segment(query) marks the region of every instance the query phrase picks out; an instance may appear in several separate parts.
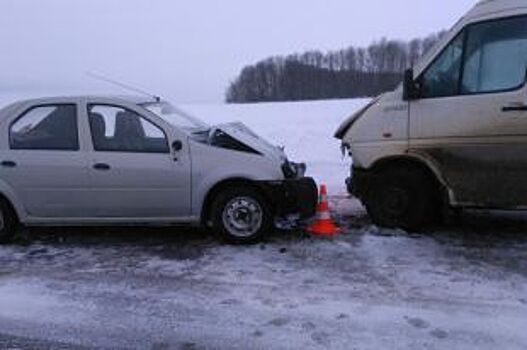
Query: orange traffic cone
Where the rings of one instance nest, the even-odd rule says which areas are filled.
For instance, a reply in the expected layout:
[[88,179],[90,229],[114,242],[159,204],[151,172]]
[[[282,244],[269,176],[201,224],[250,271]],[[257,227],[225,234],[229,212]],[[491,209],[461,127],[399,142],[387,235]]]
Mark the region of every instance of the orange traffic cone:
[[328,200],[327,195],[327,189],[325,185],[321,185],[320,190],[320,197],[318,206],[317,211],[317,216],[316,220],[307,230],[311,233],[315,235],[332,237],[341,231],[334,223],[330,216]]

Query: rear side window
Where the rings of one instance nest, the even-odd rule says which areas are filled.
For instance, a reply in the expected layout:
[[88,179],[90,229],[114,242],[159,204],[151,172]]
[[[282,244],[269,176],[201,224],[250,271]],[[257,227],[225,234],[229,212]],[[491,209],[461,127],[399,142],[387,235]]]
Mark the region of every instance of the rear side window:
[[90,105],[88,111],[93,143],[95,151],[112,152],[153,153],[169,153],[168,141],[162,129],[135,112],[119,106],[101,105]]
[[71,151],[79,149],[76,105],[72,104],[64,104],[62,105],[48,105],[35,107],[27,111],[12,124],[9,131],[10,148],[18,150],[56,150]]

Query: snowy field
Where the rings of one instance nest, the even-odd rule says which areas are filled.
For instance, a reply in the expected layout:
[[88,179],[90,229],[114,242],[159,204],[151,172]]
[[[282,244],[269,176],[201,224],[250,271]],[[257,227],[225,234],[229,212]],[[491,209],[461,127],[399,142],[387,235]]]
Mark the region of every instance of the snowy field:
[[313,239],[300,231],[274,232],[261,244],[248,247],[223,246],[204,232],[180,228],[138,229],[34,230],[29,241],[12,246],[0,246],[0,349],[376,349],[527,349],[527,220],[521,215],[480,212],[467,214],[458,225],[417,233],[377,229],[373,226],[358,203],[346,197],[343,182],[348,172],[349,160],[343,160],[333,133],[343,119],[364,104],[366,99],[299,103],[247,105],[188,105],[182,107],[210,123],[240,120],[272,142],[285,146],[292,160],[307,161],[310,175],[330,186],[332,212],[344,232],[335,239]]

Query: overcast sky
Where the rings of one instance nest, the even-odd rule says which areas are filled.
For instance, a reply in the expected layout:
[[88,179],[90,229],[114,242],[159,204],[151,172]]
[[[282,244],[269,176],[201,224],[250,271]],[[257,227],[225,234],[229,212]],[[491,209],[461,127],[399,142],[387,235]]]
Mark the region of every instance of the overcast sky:
[[0,93],[9,93],[15,90],[33,91],[88,92],[117,92],[85,76],[86,71],[99,72],[119,80],[139,86],[181,102],[222,102],[226,87],[236,76],[243,66],[273,55],[294,53],[310,49],[333,50],[352,45],[365,45],[382,37],[405,39],[424,36],[442,29],[449,29],[477,0],[471,0],[264,0],[4,0],[0,0]]

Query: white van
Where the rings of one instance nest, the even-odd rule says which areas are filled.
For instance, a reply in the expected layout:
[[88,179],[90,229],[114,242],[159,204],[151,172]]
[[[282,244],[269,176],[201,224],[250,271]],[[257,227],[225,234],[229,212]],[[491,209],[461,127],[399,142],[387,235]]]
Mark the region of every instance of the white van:
[[406,72],[403,84],[396,90],[378,97],[343,123],[336,134],[353,158],[352,177],[347,181],[349,190],[363,201],[373,221],[380,226],[417,229],[437,218],[444,208],[463,208],[467,207],[511,209],[527,209],[527,88],[525,83],[527,74],[527,0],[486,0],[480,2],[460,20],[438,44],[412,69]]

